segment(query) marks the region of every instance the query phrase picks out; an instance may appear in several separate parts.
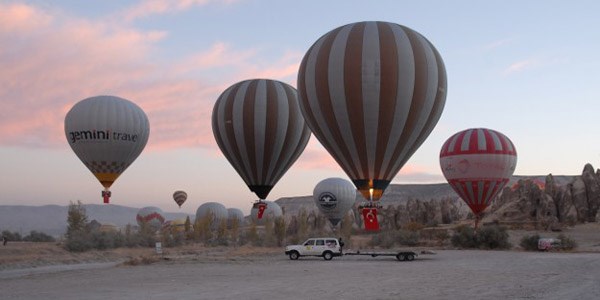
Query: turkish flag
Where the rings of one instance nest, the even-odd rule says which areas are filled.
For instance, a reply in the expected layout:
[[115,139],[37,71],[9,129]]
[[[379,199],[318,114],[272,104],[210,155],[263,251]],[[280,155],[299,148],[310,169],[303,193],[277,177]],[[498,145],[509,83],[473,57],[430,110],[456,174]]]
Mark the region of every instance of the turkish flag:
[[260,202],[262,203],[258,203],[258,213],[257,215],[258,219],[262,219],[263,214],[267,206],[267,205],[268,204]]
[[379,226],[377,218],[377,209],[373,207],[371,208],[367,208],[367,207],[362,209],[362,213],[365,226],[365,230],[370,231],[377,231],[379,230]]

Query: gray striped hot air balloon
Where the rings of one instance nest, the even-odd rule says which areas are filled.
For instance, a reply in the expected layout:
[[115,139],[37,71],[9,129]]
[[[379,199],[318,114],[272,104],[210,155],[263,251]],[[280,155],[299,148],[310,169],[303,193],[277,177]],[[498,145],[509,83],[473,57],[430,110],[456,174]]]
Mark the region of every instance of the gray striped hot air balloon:
[[283,216],[283,211],[281,207],[277,203],[269,201],[264,201],[267,205],[261,217],[259,219],[259,210],[257,207],[253,207],[250,212],[250,216],[252,221],[257,225],[265,225],[267,220],[273,220],[276,218]]
[[133,162],[140,154],[146,145],[149,135],[149,122],[147,116],[141,108],[129,100],[113,96],[97,96],[82,100],[74,105],[65,117],[64,131],[69,145],[78,157],[105,188],[103,192],[104,202],[108,203],[110,195],[109,189],[115,181]]
[[413,30],[401,25],[385,22],[360,22],[339,27],[329,32],[316,41],[303,57],[298,74],[298,94],[303,115],[312,132],[343,169],[363,196],[374,201],[378,200],[393,178],[433,130],[441,115],[446,99],[446,73],[443,61],[436,49],[425,37]]
[[179,190],[174,192],[173,197],[174,200],[180,208],[186,200],[187,198],[187,193],[184,191]]
[[206,220],[208,220],[210,228],[214,230],[218,228],[222,222],[227,222],[228,218],[228,212],[226,208],[223,204],[216,202],[206,202],[199,206],[196,212],[196,217],[195,222]]
[[310,137],[310,130],[306,125],[299,108],[297,98],[297,91],[292,87],[279,81],[266,79],[253,79],[236,83],[224,91],[217,100],[213,109],[212,120],[213,134],[222,152],[250,189],[261,200],[266,199],[272,188],[302,153]]

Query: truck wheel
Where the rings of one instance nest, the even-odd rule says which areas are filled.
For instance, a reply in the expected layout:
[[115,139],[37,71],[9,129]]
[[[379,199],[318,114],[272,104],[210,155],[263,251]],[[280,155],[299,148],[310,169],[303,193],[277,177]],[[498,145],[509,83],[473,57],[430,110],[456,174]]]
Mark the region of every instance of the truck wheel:
[[404,261],[406,259],[404,254],[400,253],[399,252],[396,257],[398,261]]
[[323,253],[323,256],[324,260],[330,260],[334,257],[333,256],[332,252],[328,251],[327,251]]
[[407,254],[406,256],[406,260],[409,261],[413,261],[415,258],[416,257],[412,254]]
[[299,257],[299,253],[296,251],[294,251],[289,254],[289,258],[292,260],[297,260]]

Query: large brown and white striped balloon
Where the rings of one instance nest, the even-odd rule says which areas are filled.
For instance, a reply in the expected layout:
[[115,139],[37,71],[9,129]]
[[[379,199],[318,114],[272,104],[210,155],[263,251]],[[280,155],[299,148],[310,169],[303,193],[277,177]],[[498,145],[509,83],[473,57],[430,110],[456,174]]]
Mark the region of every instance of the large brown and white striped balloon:
[[299,108],[296,89],[279,81],[264,79],[254,79],[240,82],[233,85],[224,91],[215,103],[212,116],[212,126],[214,136],[221,150],[228,160],[252,191],[261,199],[265,199],[272,188],[297,159],[305,148],[310,136],[310,130],[306,125]]
[[440,165],[443,173],[450,185],[455,191],[467,204],[477,217],[486,209],[494,198],[508,182],[516,167],[517,159],[516,148],[507,136],[497,131],[484,128],[473,128],[456,133],[447,140],[442,147],[440,154]]
[[407,27],[388,22],[359,22],[337,28],[324,35],[308,50],[301,63],[298,76],[298,90],[301,109],[306,121],[314,134],[352,180],[360,192],[368,199],[372,188],[372,200],[378,200],[389,183],[431,132],[440,118],[445,103],[447,82],[445,68],[441,57],[432,44],[420,34]]

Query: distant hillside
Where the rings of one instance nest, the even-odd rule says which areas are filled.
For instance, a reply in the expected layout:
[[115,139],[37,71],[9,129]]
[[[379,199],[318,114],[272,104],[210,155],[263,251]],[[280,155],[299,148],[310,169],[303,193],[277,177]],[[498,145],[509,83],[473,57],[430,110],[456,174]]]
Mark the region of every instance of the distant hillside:
[[[435,217],[444,222],[443,216],[447,210],[469,211],[449,185],[445,183],[438,184],[393,184],[389,186],[381,200],[381,205],[397,207],[401,205],[405,210],[408,206],[414,211],[434,211]],[[47,205],[45,206],[0,206],[0,230],[16,231],[26,236],[32,229],[55,236],[60,236],[66,232],[67,206]],[[116,205],[103,205],[89,204],[85,206],[89,220],[96,220],[101,223],[112,223],[120,227],[130,224],[136,224],[135,216],[139,208],[135,208]],[[281,198],[275,201],[280,205],[288,217],[295,215],[303,208],[308,212],[318,212],[311,195],[302,196]],[[513,176],[507,186],[516,190],[508,201],[505,197],[498,197],[505,200],[498,201],[497,205],[518,200],[519,181],[527,179],[532,182],[543,190],[546,176]],[[582,176],[554,176],[553,181],[556,186],[565,188]],[[165,213],[166,219],[173,219],[187,217],[186,213]],[[514,212],[522,209],[511,209],[511,217],[516,218],[526,218]],[[590,209],[586,214],[593,214],[596,210],[595,206]],[[432,202],[426,205],[408,202],[420,202]],[[362,196],[357,196],[357,202],[363,202]],[[574,195],[578,198],[582,192],[578,192]],[[576,203],[588,201],[583,198]],[[497,207],[492,207],[489,211],[495,211]],[[584,205],[577,204],[578,209]],[[191,216],[192,221],[195,216]],[[412,216],[403,216],[407,218]],[[580,215],[584,214],[583,210]]]
[[[55,236],[60,236],[66,232],[68,206],[49,205],[43,206],[20,206],[5,205],[0,207],[0,231],[7,230],[14,232],[18,232],[22,235],[26,235],[33,230],[43,232]],[[111,223],[121,227],[130,224],[137,224],[136,219],[136,215],[139,209],[130,207],[115,205],[103,205],[90,204],[84,205],[89,220],[96,220],[101,223]],[[165,213],[166,219],[184,218],[188,215],[184,213]]]

